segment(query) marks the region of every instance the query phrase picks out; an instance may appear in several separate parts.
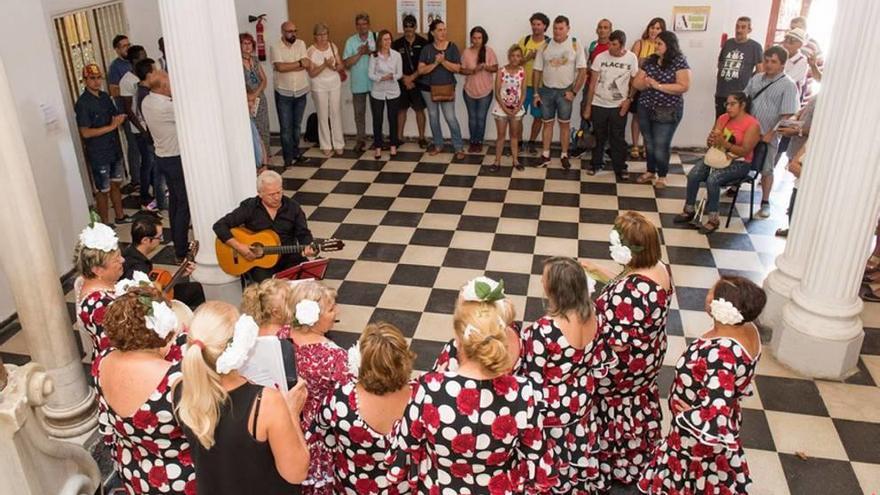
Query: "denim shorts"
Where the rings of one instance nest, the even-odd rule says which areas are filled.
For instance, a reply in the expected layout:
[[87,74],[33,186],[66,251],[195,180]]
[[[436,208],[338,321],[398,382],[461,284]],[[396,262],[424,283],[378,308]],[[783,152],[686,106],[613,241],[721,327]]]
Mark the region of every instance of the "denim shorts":
[[555,119],[563,123],[569,122],[571,118],[572,108],[572,102],[565,99],[564,94],[571,88],[552,88],[542,87],[538,89],[541,98],[542,118],[546,123]]
[[542,119],[543,115],[542,108],[534,105],[534,97],[535,91],[533,87],[526,87],[526,93],[525,98],[523,104],[523,109],[528,113],[535,119]]
[[91,159],[90,163],[94,184],[96,188],[99,192],[109,192],[111,182],[122,182],[124,176],[123,161],[122,156],[116,159],[104,160],[97,160]]

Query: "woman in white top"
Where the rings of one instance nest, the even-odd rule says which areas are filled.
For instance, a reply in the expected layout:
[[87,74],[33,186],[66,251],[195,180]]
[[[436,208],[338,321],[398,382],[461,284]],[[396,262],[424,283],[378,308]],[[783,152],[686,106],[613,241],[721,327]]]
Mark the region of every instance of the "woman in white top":
[[319,142],[325,156],[331,156],[335,149],[336,155],[341,155],[344,147],[341,106],[341,78],[337,70],[343,67],[338,48],[329,40],[329,29],[325,23],[317,23],[313,31],[315,43],[308,48],[307,57],[310,61],[308,72],[311,79],[311,92],[316,109],[319,127]]
[[390,155],[394,157],[397,153],[398,140],[397,117],[399,106],[400,88],[398,81],[403,75],[401,55],[396,51],[391,49],[392,35],[388,30],[381,30],[377,37],[376,50],[369,59],[369,77],[373,83],[370,95],[371,110],[373,122],[373,128],[375,159],[380,159],[383,146],[383,107],[387,107],[387,116],[389,124]]

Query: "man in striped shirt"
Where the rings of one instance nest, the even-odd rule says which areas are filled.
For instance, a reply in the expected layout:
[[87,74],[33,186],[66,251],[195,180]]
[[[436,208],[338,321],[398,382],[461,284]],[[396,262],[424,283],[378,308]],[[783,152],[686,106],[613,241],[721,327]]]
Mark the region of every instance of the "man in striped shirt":
[[792,79],[783,72],[788,55],[787,51],[778,45],[767,49],[764,54],[763,72],[753,75],[744,91],[752,100],[751,113],[760,123],[763,141],[768,144],[768,151],[761,169],[762,197],[761,207],[756,216],[760,218],[767,218],[771,215],[769,199],[773,183],[773,170],[778,152],[779,136],[776,131],[777,124],[782,120],[790,118],[799,111],[799,95],[797,87]]

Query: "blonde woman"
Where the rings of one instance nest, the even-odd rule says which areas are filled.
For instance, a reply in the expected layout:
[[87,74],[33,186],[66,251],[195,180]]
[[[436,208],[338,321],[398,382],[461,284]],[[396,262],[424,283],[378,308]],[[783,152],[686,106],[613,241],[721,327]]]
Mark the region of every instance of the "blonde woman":
[[259,336],[277,336],[284,339],[289,339],[293,320],[293,291],[289,282],[281,279],[269,278],[257,284],[252,284],[243,291],[241,308],[242,312],[253,317],[259,327]]
[[74,262],[78,275],[75,292],[78,321],[90,337],[92,344],[92,375],[96,372],[100,356],[110,348],[110,341],[105,333],[103,325],[104,316],[108,306],[115,298],[115,285],[122,275],[124,259],[119,249],[116,233],[108,225],[95,223],[81,232],[75,251]]
[[454,316],[454,329],[460,364],[457,372],[429,373],[422,376],[405,411],[386,461],[389,466],[388,479],[391,484],[407,481],[419,493],[520,493],[548,492],[556,481],[542,429],[538,425],[538,413],[535,406],[535,393],[528,379],[510,374],[510,358],[502,309],[482,290],[480,300],[464,302],[457,307]]
[[[350,381],[352,377],[347,367],[347,353],[325,336],[336,321],[336,292],[316,281],[303,281],[293,286],[293,297],[294,319],[290,336],[293,342],[298,376],[305,381],[309,395],[303,410],[302,419],[304,431],[309,431],[324,402],[334,391],[338,385]],[[319,439],[310,435],[307,439],[311,460],[308,480],[303,485],[303,494],[334,494],[335,471],[334,460]]]
[[344,144],[341,104],[341,90],[342,82],[338,70],[343,69],[343,62],[339,55],[339,49],[330,41],[328,25],[321,23],[317,23],[313,31],[315,43],[308,48],[307,55],[309,61],[308,72],[310,78],[311,90],[318,118],[320,147],[327,158],[335,152],[338,156],[343,153]]
[[196,467],[197,491],[204,494],[220,495],[250,493],[286,495],[297,489],[292,483],[301,483],[308,473],[309,457],[299,419],[307,394],[303,384],[299,384],[286,394],[250,383],[238,373],[255,341],[259,329],[253,319],[246,315],[242,316],[234,306],[220,301],[208,301],[195,312],[189,331],[188,347],[182,362],[183,378],[174,391],[176,412],[192,450],[192,459]]
[[410,378],[415,357],[401,331],[393,325],[386,323],[376,323],[367,326],[355,347],[349,351],[352,372],[357,374],[356,379],[338,387],[326,402],[312,424],[311,433],[321,440],[336,460],[335,471],[335,493],[350,495],[370,493],[408,493],[408,485],[404,482],[389,488],[383,461],[391,441],[393,426],[402,416],[415,384]]

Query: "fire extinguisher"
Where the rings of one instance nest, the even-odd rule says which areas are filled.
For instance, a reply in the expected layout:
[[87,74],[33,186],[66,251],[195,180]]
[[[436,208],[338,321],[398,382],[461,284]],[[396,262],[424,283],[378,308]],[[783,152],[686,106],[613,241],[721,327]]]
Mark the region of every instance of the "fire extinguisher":
[[266,60],[266,51],[264,37],[264,26],[263,24],[266,18],[266,14],[262,14],[258,16],[249,15],[248,19],[250,23],[256,22],[255,32],[256,30],[256,46],[258,58],[261,62]]

